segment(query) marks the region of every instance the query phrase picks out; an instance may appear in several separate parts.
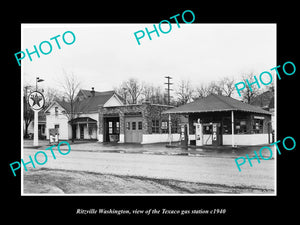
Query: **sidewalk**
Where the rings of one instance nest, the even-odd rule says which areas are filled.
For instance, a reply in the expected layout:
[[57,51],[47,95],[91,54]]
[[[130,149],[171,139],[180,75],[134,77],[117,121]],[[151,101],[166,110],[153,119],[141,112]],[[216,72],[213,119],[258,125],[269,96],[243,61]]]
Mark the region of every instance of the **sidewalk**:
[[[80,141],[76,140],[75,143],[67,142],[70,144],[72,152],[73,151],[104,152],[117,153],[145,154],[166,155],[180,155],[187,156],[210,157],[233,158],[242,157],[240,156],[246,157],[246,153],[250,157],[254,157],[254,150],[259,155],[260,148],[268,145],[250,146],[238,146],[237,148],[233,148],[230,146],[206,146],[198,147],[192,146],[187,149],[179,147],[181,145],[174,145],[167,147],[167,143],[143,144],[145,145],[139,144],[119,143],[100,143],[96,141]],[[43,150],[50,146],[49,141],[43,140],[39,140],[39,146],[35,147],[33,145],[33,140],[24,140],[24,148],[35,148],[41,150]],[[267,159],[270,155],[270,152],[266,149],[262,151],[262,156]],[[60,145],[60,149],[68,149],[67,145]],[[272,159],[274,159],[274,150],[272,147],[273,151],[273,155]]]

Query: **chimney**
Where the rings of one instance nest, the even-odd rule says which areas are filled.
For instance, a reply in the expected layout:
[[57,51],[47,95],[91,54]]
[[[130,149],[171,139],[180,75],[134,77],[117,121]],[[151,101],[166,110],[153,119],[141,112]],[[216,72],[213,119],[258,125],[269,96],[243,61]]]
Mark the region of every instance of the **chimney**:
[[94,87],[92,87],[92,91],[91,92],[93,98],[95,95]]

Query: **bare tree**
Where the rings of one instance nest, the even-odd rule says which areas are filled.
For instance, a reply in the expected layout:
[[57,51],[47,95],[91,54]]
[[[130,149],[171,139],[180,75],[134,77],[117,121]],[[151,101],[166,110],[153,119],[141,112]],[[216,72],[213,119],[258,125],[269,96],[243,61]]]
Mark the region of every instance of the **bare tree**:
[[143,84],[143,89],[141,94],[144,101],[150,101],[148,102],[153,103],[154,98],[153,97],[155,94],[155,87],[152,85],[147,84]]
[[69,106],[65,113],[70,123],[72,132],[72,142],[74,142],[75,136],[76,127],[74,126],[74,122],[73,122],[76,116],[76,114],[78,110],[78,105],[79,105],[77,101],[75,103],[75,98],[77,93],[79,90],[80,83],[77,80],[77,79],[73,73],[68,74],[64,71],[65,76],[64,78],[64,82],[62,85],[62,86],[64,90],[64,95]]
[[187,103],[191,100],[192,100],[193,95],[194,91],[189,80],[181,80],[178,86],[176,93],[178,97],[178,105],[182,105]]
[[208,90],[210,94],[215,93],[213,94],[222,95],[222,89],[218,81],[212,81],[208,86]]
[[245,83],[245,87],[241,92],[242,97],[243,101],[250,104],[253,99],[254,98],[261,93],[257,85],[255,84],[254,83],[251,87],[251,91],[249,85],[247,83],[247,79],[249,83],[253,83],[254,81],[254,76],[253,72],[252,72],[248,74],[244,74],[242,77],[243,82]]
[[32,109],[30,108],[27,97],[31,87],[30,85],[25,85],[23,91],[24,95],[23,96],[23,112],[24,126],[24,138],[27,138],[28,136],[28,128],[31,122],[33,121],[34,117],[34,113]]
[[233,77],[225,77],[223,78],[222,79],[218,81],[218,84],[221,90],[223,95],[230,97],[232,93],[235,89],[235,85],[234,87],[235,81]]
[[209,90],[207,85],[202,84],[198,86],[195,88],[195,97],[198,98],[203,98],[209,95]]
[[45,92],[44,93],[45,101],[45,105],[44,107],[45,109],[48,108],[53,101],[62,99],[62,93],[60,93],[57,89],[53,88],[49,88],[51,87],[47,88]]
[[143,91],[143,86],[138,80],[134,78],[130,78],[129,80],[122,82],[122,83],[119,87],[115,88],[115,91],[127,101],[131,104],[137,104],[141,95]]

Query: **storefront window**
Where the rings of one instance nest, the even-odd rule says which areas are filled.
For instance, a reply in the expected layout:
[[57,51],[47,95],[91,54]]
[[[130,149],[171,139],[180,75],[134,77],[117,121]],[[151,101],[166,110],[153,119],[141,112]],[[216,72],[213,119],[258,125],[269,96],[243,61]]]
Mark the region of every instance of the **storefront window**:
[[129,130],[130,130],[130,122],[127,122],[126,125],[126,129]]
[[112,134],[113,132],[112,122],[110,120],[109,125],[109,134]]
[[152,120],[152,133],[159,133],[159,120]]
[[238,134],[243,134],[247,133],[247,131],[246,120],[240,119],[236,119],[235,124],[235,132],[233,133]]
[[168,122],[166,121],[162,121],[161,127],[162,131],[162,133],[168,133]]
[[140,120],[138,123],[138,130],[142,130],[142,122]]
[[119,122],[116,122],[115,131],[115,133],[119,134],[120,132],[120,126]]
[[203,124],[203,134],[212,134],[212,125],[210,124]]
[[132,122],[132,130],[136,130],[136,122]]
[[177,121],[175,121],[171,123],[171,133],[178,133],[178,125]]
[[254,133],[263,133],[263,120],[259,119],[255,119],[254,118],[253,125],[252,129]]
[[223,126],[223,134],[232,134],[231,118],[229,117],[225,117],[224,119],[223,117],[223,121],[222,126],[223,124],[222,128]]

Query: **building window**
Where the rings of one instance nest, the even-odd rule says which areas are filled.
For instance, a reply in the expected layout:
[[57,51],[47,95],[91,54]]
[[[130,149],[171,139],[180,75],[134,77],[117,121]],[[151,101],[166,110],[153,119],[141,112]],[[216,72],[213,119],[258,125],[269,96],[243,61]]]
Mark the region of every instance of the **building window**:
[[247,132],[246,120],[241,120],[237,119],[235,123],[235,129],[234,131],[236,131],[233,133],[238,134],[246,134]]
[[54,127],[58,133],[59,135],[59,124],[55,124]]
[[120,133],[120,123],[118,122],[116,122],[115,133],[118,134]]
[[265,120],[258,119],[254,119],[253,125],[253,129],[252,129],[254,133],[263,133],[263,121]]
[[136,130],[136,122],[132,122],[132,130]]
[[232,134],[232,125],[231,118],[229,117],[224,117],[223,120],[222,124],[223,132],[221,133],[226,134]]
[[142,130],[142,121],[139,121],[138,124],[138,130]]
[[206,123],[208,124],[203,124],[203,134],[212,134],[212,124]]
[[88,124],[88,131],[89,135],[92,135],[93,134],[93,130],[97,130],[97,125],[95,124]]
[[152,120],[152,133],[159,133],[159,120]]
[[130,130],[130,122],[127,122],[126,125],[126,130]]
[[178,122],[177,121],[173,121],[173,123],[171,120],[171,133],[178,133]]
[[58,107],[55,107],[55,116],[58,116]]
[[109,122],[109,134],[112,134],[113,132],[113,124],[110,120]]
[[162,121],[161,125],[162,133],[168,133],[168,122],[166,121]]

